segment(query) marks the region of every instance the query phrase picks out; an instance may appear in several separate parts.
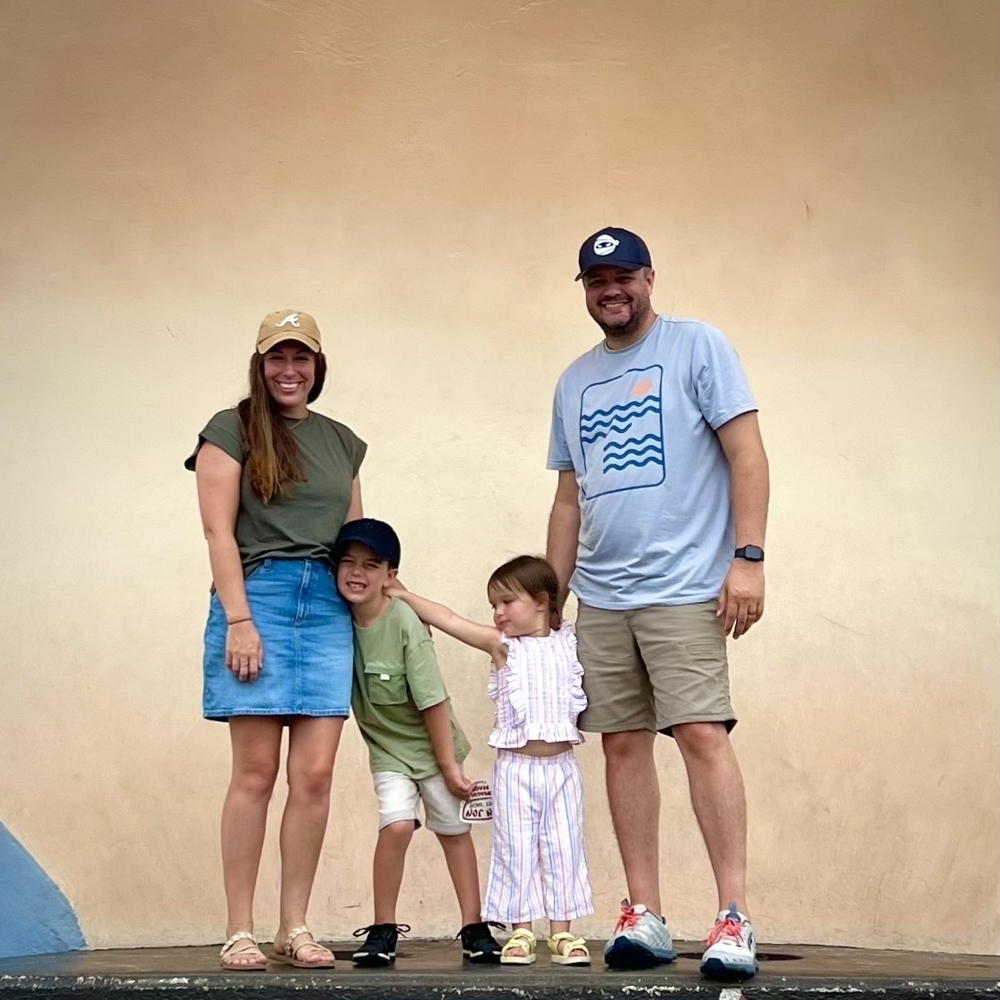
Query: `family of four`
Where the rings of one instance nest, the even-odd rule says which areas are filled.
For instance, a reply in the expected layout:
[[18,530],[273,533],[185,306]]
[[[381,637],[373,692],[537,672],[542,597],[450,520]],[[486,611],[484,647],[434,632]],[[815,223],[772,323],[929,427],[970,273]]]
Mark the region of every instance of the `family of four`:
[[[745,978],[756,972],[756,947],[745,900],[746,814],[741,774],[728,736],[736,720],[729,699],[726,641],[743,635],[763,614],[768,471],[754,401],[736,353],[721,333],[704,323],[658,316],[650,305],[655,275],[646,243],[628,230],[607,227],[587,239],[579,251],[579,275],[589,312],[605,339],[566,369],[555,391],[548,463],[559,479],[549,521],[546,559],[522,555],[497,568],[486,585],[494,624],[480,625],[409,591],[397,580],[401,544],[390,524],[364,516],[359,473],[367,447],[349,428],[308,408],[323,389],[327,365],[317,324],[306,312],[276,312],[263,319],[251,360],[248,398],[210,419],[186,465],[195,472],[213,582],[204,653],[204,715],[229,724],[233,766],[222,815],[222,857],[228,920],[221,960],[225,969],[258,970],[269,963],[254,937],[253,902],[269,803],[279,771],[283,730],[288,727],[287,798],[280,829],[280,914],[271,960],[307,969],[332,969],[335,957],[307,929],[306,912],[328,819],[333,767],[344,723],[352,710],[368,749],[380,818],[374,861],[374,918],[353,961],[363,965],[390,964],[401,932],[396,907],[409,842],[422,821],[440,840],[460,908],[462,952],[469,961],[527,966],[536,960],[535,922],[547,918],[550,960],[566,966],[590,963],[588,944],[570,930],[571,922],[594,912],[585,848],[582,780],[572,749],[584,732],[601,733],[609,805],[629,891],[603,956],[612,968],[648,968],[677,958],[660,901],[658,832],[660,796],[653,747],[658,732],[674,738],[686,767],[693,806],[715,875],[719,908],[700,967],[708,978]],[[489,696],[494,700],[493,847],[484,902],[474,846],[460,806],[473,790],[461,764],[471,748],[452,711],[427,625],[489,655]],[[579,601],[575,625],[561,614],[570,589]],[[511,934],[501,947],[490,929],[510,924]]]

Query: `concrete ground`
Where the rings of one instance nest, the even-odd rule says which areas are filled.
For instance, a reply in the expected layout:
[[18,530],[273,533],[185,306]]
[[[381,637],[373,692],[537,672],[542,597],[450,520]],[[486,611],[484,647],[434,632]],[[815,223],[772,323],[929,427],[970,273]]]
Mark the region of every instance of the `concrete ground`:
[[1000,998],[1000,957],[881,951],[793,945],[761,945],[759,975],[743,984],[708,983],[699,976],[700,944],[678,942],[679,961],[649,972],[613,972],[602,964],[602,942],[590,942],[595,959],[592,967],[572,969],[551,965],[544,954],[530,967],[464,966],[458,941],[401,941],[395,969],[357,970],[349,962],[354,942],[333,944],[339,962],[336,970],[311,973],[275,964],[265,972],[233,974],[219,969],[217,947],[159,948],[81,952],[0,960],[0,1000],[76,996],[83,1000],[123,1000],[122,994],[141,994],[144,1000],[182,1000],[179,994],[220,994],[219,1000],[236,1000],[244,996],[267,1000],[306,992],[347,1000],[389,997],[399,1000],[444,1000],[498,1000],[504,998],[562,1000],[659,997],[718,997],[723,1000],[779,997],[783,1000],[833,993],[879,996],[880,1000],[945,996],[951,1000],[979,997]]

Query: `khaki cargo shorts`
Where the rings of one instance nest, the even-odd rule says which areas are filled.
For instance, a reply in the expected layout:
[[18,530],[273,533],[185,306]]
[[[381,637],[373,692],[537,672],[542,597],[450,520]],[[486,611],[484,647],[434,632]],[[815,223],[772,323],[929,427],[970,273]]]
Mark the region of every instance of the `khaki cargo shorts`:
[[730,731],[736,723],[730,701],[726,641],[721,620],[716,617],[717,601],[675,606],[652,606],[626,611],[601,610],[580,604],[576,626],[579,659],[584,668],[583,687],[588,699],[588,707],[580,716],[578,726],[586,732],[607,733],[646,729],[670,735],[672,726],[692,722],[723,722]]

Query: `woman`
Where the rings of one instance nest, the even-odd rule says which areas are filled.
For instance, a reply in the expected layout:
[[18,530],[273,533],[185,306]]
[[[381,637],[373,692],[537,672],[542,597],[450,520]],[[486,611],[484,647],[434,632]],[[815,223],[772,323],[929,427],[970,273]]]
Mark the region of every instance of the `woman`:
[[280,830],[281,873],[280,914],[273,958],[301,968],[333,968],[335,956],[312,939],[305,917],[328,817],[333,766],[351,695],[353,639],[350,613],[338,592],[326,552],[344,522],[363,516],[359,472],[367,446],[347,427],[307,408],[321,393],[327,367],[316,322],[304,312],[272,312],[262,321],[250,367],[250,393],[236,408],[219,412],[208,422],[186,467],[196,472],[199,503],[214,583],[205,635],[204,716],[229,723],[233,760],[232,774],[222,814],[222,857],[228,916],[221,965],[230,970],[263,970],[268,963],[254,936],[253,901],[269,802],[278,772],[283,726],[289,726],[287,765],[288,795]]

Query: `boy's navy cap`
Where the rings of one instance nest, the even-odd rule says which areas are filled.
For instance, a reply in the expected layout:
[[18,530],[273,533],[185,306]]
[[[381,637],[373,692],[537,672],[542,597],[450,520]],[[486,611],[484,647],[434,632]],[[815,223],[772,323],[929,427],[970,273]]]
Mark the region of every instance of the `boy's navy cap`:
[[645,243],[638,235],[622,228],[608,227],[597,232],[585,240],[579,251],[579,272],[575,280],[580,280],[588,269],[597,266],[615,266],[628,270],[637,270],[643,267],[651,267],[652,263],[649,251]]
[[335,563],[349,543],[358,542],[370,548],[380,559],[385,560],[393,570],[399,567],[401,551],[399,538],[393,528],[386,522],[371,518],[362,518],[344,523],[332,548],[332,558]]

